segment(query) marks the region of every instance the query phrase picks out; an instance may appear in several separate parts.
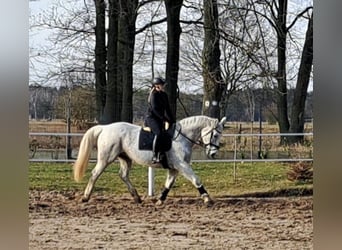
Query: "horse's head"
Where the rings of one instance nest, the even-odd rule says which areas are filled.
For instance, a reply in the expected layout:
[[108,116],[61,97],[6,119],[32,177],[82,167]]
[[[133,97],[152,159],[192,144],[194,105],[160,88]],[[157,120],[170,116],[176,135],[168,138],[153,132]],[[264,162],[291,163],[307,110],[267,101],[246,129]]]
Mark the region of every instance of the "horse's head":
[[219,149],[219,143],[222,135],[224,124],[226,121],[226,117],[223,117],[220,122],[218,122],[213,126],[209,126],[202,129],[201,134],[202,141],[206,148],[206,153],[209,158],[214,158]]

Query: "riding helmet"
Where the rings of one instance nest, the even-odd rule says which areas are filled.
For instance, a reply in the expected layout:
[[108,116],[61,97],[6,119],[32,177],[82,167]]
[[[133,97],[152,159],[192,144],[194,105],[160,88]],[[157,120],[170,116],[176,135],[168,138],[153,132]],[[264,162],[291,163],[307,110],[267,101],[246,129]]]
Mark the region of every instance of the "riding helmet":
[[155,79],[154,77],[153,84],[154,85],[164,85],[166,83],[164,79],[160,77],[156,77]]

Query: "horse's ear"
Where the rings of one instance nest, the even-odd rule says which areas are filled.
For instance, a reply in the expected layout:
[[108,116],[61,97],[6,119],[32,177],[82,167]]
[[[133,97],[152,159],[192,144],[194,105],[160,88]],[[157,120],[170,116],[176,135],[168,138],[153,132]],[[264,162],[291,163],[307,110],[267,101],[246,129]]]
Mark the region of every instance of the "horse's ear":
[[220,122],[220,124],[224,124],[226,121],[226,117],[223,117]]

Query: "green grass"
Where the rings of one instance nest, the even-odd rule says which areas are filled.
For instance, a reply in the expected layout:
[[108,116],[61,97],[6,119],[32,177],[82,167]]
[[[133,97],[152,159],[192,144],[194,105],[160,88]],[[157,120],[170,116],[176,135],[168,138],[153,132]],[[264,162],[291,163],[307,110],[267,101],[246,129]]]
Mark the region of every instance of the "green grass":
[[[234,181],[234,170],[233,163],[193,163],[192,165],[195,172],[201,179],[208,192],[213,196],[239,196],[264,194],[262,195],[289,194],[296,195],[306,193],[312,193],[313,187],[313,183],[298,183],[287,180],[286,175],[290,168],[290,164],[272,163],[240,163],[236,164],[236,178]],[[82,191],[85,189],[90,173],[95,164],[90,163],[85,176],[81,183],[77,183],[73,180],[71,164],[53,163],[30,163],[29,168],[29,189],[67,191],[65,190]],[[116,163],[108,167],[95,184],[94,192],[109,193],[116,195],[127,195],[128,191],[126,186],[121,180],[118,175],[119,165]],[[144,166],[135,165],[130,173],[130,178],[133,184],[141,195],[147,195],[148,183],[147,178],[148,172],[148,168]],[[184,196],[186,195],[197,196],[198,192],[188,180],[179,175],[174,186],[170,192],[169,196]],[[156,195],[163,188],[167,171],[163,169],[155,169],[155,187]]]

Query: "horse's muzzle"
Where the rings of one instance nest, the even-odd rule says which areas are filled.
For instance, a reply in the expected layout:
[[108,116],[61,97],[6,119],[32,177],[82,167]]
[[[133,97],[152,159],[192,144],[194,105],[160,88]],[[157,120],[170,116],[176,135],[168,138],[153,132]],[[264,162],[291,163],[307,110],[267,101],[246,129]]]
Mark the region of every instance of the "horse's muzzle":
[[216,155],[216,153],[211,153],[209,156],[210,159],[214,159]]
[[207,146],[206,151],[207,157],[211,159],[214,159],[216,154],[218,151],[217,147]]

